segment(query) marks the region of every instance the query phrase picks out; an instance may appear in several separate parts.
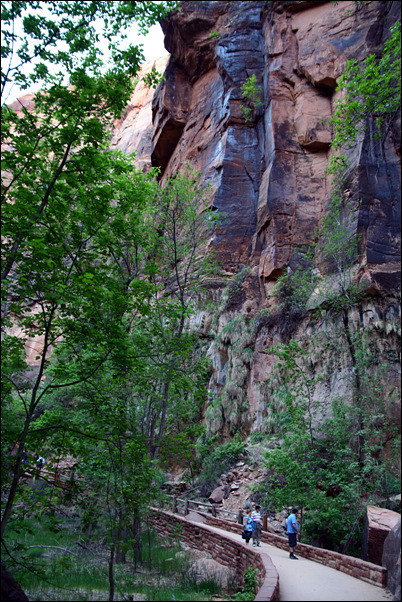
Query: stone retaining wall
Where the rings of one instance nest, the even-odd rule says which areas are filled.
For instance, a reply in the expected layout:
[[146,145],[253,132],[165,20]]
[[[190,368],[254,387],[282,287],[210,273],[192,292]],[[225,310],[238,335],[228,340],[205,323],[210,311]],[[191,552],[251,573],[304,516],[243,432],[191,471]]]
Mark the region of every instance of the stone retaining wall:
[[[245,547],[241,541],[238,542],[222,534],[217,533],[204,524],[193,522],[183,517],[164,511],[155,509],[151,511],[151,522],[154,528],[160,535],[167,536],[172,539],[179,539],[191,547],[207,552],[219,563],[229,567],[235,569],[241,585],[246,570],[251,566],[258,569],[257,575],[260,588],[255,598],[256,601],[279,601],[279,576],[268,554]],[[217,520],[218,526],[222,527],[222,522]]]
[[[305,544],[298,543],[297,548],[297,554],[300,556],[340,571],[371,584],[386,588],[387,569],[377,565],[363,560],[328,550],[319,548]],[[242,526],[238,524],[214,518],[207,514],[203,514],[206,518],[206,524],[227,530],[236,533],[241,534]],[[262,541],[282,549],[289,550],[287,538],[266,532],[262,532],[261,537]]]

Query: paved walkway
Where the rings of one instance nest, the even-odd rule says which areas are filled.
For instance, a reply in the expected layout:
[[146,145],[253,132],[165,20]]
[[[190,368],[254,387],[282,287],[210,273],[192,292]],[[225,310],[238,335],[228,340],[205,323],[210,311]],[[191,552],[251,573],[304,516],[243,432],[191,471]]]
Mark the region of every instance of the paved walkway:
[[[364,602],[391,601],[394,597],[389,591],[357,579],[339,571],[301,557],[297,560],[290,560],[288,552],[284,550],[262,542],[260,548],[253,548],[265,552],[270,556],[279,574],[280,594],[280,601],[303,601]],[[210,526],[209,528],[222,533],[231,538],[244,543],[240,535]],[[248,545],[252,546],[251,541]]]

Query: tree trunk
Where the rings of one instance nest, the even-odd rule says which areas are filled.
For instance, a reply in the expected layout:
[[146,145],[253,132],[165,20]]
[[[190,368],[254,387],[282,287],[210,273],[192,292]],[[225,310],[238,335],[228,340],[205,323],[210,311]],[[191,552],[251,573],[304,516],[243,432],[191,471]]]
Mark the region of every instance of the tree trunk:
[[124,563],[126,562],[126,558],[123,546],[122,545],[125,539],[126,533],[126,529],[125,525],[124,527],[119,526],[117,530],[117,540],[115,560],[116,563]]
[[133,545],[132,545],[134,560],[134,569],[136,571],[138,562],[141,562],[142,558],[141,532],[141,528],[140,519],[138,515],[134,520],[132,527],[133,531]]
[[110,552],[109,567],[109,574],[108,572],[109,580],[109,602],[113,602],[114,598],[114,591],[115,587],[114,576],[114,561],[115,551],[114,544],[112,544]]
[[147,534],[148,536],[148,558],[149,570],[152,570],[152,559],[151,540],[151,532],[149,524],[148,526]]

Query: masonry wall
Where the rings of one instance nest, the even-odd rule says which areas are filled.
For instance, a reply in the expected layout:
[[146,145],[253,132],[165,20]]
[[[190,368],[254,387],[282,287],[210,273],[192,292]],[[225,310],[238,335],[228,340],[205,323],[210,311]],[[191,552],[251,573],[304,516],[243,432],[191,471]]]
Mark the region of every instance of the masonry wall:
[[[269,556],[262,552],[258,552],[250,548],[246,548],[242,542],[237,542],[226,536],[210,529],[207,525],[193,522],[169,512],[153,510],[151,514],[151,522],[154,528],[160,535],[167,536],[172,539],[177,538],[191,547],[207,552],[218,562],[235,570],[239,578],[239,583],[242,584],[245,571],[250,567],[257,568],[258,581],[260,586],[255,598],[256,601],[279,601],[279,576]],[[217,521],[221,527],[221,522]]]

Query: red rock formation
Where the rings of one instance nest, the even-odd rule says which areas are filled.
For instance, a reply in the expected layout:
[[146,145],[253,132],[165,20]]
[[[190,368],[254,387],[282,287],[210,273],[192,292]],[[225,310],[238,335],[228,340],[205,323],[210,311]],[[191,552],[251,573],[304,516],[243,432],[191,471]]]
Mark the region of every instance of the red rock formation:
[[394,595],[394,600],[401,600],[401,520],[400,518],[388,534],[384,542],[382,560],[382,564],[387,570],[387,587]]
[[[334,89],[348,59],[361,61],[380,46],[388,36],[390,25],[400,18],[400,6],[395,2],[368,2],[357,5],[353,2],[222,2],[182,2],[180,11],[173,14],[164,25],[166,47],[172,53],[166,71],[166,81],[159,87],[153,101],[154,125],[152,163],[161,167],[164,179],[173,174],[188,161],[212,187],[211,205],[225,217],[224,222],[217,230],[213,245],[225,274],[236,274],[243,265],[251,265],[252,271],[242,292],[218,319],[218,331],[238,313],[251,317],[268,304],[269,295],[278,276],[297,262],[301,250],[314,241],[316,230],[331,198],[331,183],[324,173],[330,154],[331,133],[327,122],[340,95]],[[383,145],[374,146],[369,130],[349,152],[350,170],[347,193],[354,212],[350,224],[351,233],[360,233],[363,249],[356,275],[369,293],[382,296],[381,300],[364,302],[350,319],[363,328],[390,328],[399,311],[398,303],[391,293],[400,283],[400,199],[400,126],[396,120]],[[261,321],[254,347],[254,357],[242,389],[249,406],[247,428],[259,431],[267,414],[268,399],[263,391],[276,359],[265,354],[267,346],[278,340],[278,335]],[[262,90],[263,106],[256,109],[252,123],[246,123],[241,113],[241,85],[254,73]],[[213,398],[221,396],[231,359],[226,351],[211,345],[209,354],[214,367],[209,389]],[[239,402],[235,406],[221,408],[214,419],[208,418],[212,433],[220,431],[225,435],[245,426]],[[319,398],[328,398],[328,394],[348,395],[345,385],[350,360],[344,357],[344,376],[333,376],[327,391],[316,391]],[[299,328],[298,337],[321,326],[308,319]],[[400,415],[400,404],[389,401],[390,413],[395,425]],[[397,371],[387,376],[390,389],[399,387]],[[238,417],[236,422],[227,423],[229,414]],[[389,337],[391,348],[394,344],[391,331]]]
[[367,506],[367,516],[364,536],[363,555],[363,559],[381,565],[382,563],[384,543],[389,533],[395,526],[400,525],[401,518],[399,514],[390,510],[373,506]]
[[[153,164],[161,166],[166,178],[189,160],[215,191],[213,204],[226,217],[225,226],[218,233],[215,246],[226,269],[235,273],[242,263],[257,264],[261,284],[266,285],[294,260],[300,248],[312,242],[315,230],[330,197],[329,182],[323,179],[332,134],[326,124],[338,95],[335,91],[337,79],[342,74],[346,61],[352,57],[361,60],[382,42],[389,24],[397,19],[396,3],[370,2],[357,9],[354,2],[274,2],[267,8],[266,2],[182,2],[180,11],[164,24],[166,46],[172,54],[166,73],[167,82],[159,89],[154,100],[154,137]],[[395,202],[399,189],[399,141],[395,138],[396,128],[383,149],[372,150],[368,134],[350,158],[354,171],[351,186],[352,202],[361,199],[354,223],[365,242],[365,262],[370,280],[386,288],[394,287],[397,279],[399,246],[398,219]],[[263,89],[264,106],[251,125],[244,122],[241,113],[241,84],[254,73]],[[381,161],[374,176],[373,163]]]
[[150,159],[152,148],[152,135],[153,131],[152,120],[152,101],[155,90],[146,87],[142,79],[154,67],[159,73],[163,74],[168,60],[166,57],[143,65],[138,75],[139,80],[136,86],[129,103],[120,119],[115,121],[113,134],[111,141],[111,147],[127,153],[136,152],[136,165],[146,169],[150,167]]

